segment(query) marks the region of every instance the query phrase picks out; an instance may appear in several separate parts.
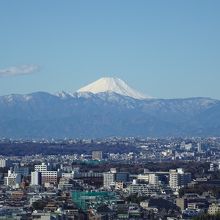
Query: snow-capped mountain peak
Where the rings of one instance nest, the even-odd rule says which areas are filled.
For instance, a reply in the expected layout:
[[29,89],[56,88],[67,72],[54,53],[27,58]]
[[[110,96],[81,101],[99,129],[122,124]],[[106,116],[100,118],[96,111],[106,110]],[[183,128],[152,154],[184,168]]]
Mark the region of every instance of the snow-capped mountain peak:
[[106,92],[113,92],[124,96],[128,96],[137,99],[143,99],[152,98],[137,91],[129,86],[122,80],[118,78],[110,77],[104,77],[78,90],[77,92],[89,92],[94,94]]

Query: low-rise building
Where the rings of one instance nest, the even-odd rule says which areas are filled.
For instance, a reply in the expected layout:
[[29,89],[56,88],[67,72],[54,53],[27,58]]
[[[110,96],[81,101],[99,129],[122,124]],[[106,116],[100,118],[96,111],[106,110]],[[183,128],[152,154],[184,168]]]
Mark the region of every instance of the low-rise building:
[[161,192],[159,188],[151,185],[146,184],[142,184],[136,183],[134,181],[134,183],[128,186],[128,190],[130,194],[137,194],[146,196],[150,196],[160,194]]
[[102,155],[102,151],[92,151],[92,160],[102,160],[103,159]]
[[48,183],[57,184],[57,180],[58,172],[56,171],[43,171],[42,173],[41,171],[42,177],[42,184]]

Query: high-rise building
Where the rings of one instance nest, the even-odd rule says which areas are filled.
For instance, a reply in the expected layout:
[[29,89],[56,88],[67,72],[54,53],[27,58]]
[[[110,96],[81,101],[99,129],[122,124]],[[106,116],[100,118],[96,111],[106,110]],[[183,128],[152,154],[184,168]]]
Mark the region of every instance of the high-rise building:
[[149,174],[149,184],[151,185],[158,186],[159,184],[159,179],[158,175],[154,174]]
[[57,179],[58,173],[57,171],[48,171],[48,166],[44,163],[40,164],[42,165],[35,165],[35,171],[37,171],[41,173],[42,184],[49,183],[57,184],[55,183],[57,183]]
[[42,165],[35,165],[35,171],[37,171],[42,172],[47,171],[47,165],[44,163],[40,164]]
[[15,188],[18,188],[21,182],[21,174],[19,174],[12,172],[11,168],[9,171],[8,169],[8,176],[4,178],[4,183],[7,187],[8,186]]
[[107,172],[103,173],[103,186],[107,188],[111,187],[111,186],[115,185],[116,182],[123,183],[127,183],[129,180],[129,173],[127,172],[117,172],[116,168],[111,168],[109,172]]
[[31,172],[31,185],[41,185],[42,179],[42,177],[41,172],[35,171],[33,172]]
[[169,173],[169,186],[173,189],[178,189],[185,186],[189,183],[191,182],[191,173],[185,173],[183,169],[181,168],[176,169],[178,170],[173,169],[175,170],[170,170]]
[[102,151],[92,151],[92,160],[102,160],[103,159],[102,156]]
[[0,160],[0,168],[3,168],[11,166],[10,165],[10,160],[2,158]]
[[173,189],[174,189],[178,188],[179,184],[179,175],[176,170],[170,170],[169,173],[169,186]]
[[110,186],[114,185],[115,181],[115,173],[107,172],[105,173],[103,173],[103,185],[105,188],[109,188]]
[[200,153],[202,152],[202,148],[201,143],[197,143],[197,152]]

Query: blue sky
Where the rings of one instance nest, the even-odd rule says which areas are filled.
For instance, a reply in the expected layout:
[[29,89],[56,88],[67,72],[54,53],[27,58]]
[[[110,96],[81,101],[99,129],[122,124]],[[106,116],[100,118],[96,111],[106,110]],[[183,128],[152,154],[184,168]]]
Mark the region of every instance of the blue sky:
[[0,2],[0,95],[15,93],[28,93],[36,91],[47,91],[53,93],[59,91],[74,91],[87,84],[103,76],[112,76],[121,78],[133,87],[147,94],[161,98],[167,98],[205,96],[220,99],[220,0],[209,1],[195,0],[178,1],[174,0],[154,0],[150,1],[144,0],[133,1],[129,0],[102,0],[98,1],[70,0],[61,1],[51,0],[42,0],[34,1],[26,0],[16,1],[8,0]]

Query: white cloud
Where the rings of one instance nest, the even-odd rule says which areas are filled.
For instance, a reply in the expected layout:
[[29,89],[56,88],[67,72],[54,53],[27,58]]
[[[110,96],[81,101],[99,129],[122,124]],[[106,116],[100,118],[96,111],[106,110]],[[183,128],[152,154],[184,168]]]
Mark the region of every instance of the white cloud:
[[37,71],[39,71],[40,67],[39,65],[29,64],[25,64],[27,65],[16,66],[12,66],[4,69],[0,69],[0,77],[9,76],[13,76],[24,75],[31,74]]

